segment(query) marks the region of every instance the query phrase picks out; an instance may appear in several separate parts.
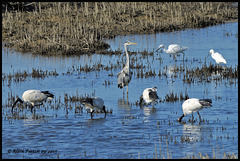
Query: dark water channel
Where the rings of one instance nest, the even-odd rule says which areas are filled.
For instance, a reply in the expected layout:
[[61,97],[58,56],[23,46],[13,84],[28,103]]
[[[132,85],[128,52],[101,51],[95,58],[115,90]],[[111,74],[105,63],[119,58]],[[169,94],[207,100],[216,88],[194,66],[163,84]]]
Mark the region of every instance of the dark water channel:
[[[106,40],[110,45],[112,50],[124,50],[123,43],[128,40],[139,44],[131,46],[127,49],[134,53],[130,56],[132,65],[134,67],[132,80],[129,86],[129,96],[123,96],[122,90],[117,88],[117,74],[123,66],[122,61],[125,61],[125,52],[121,55],[101,55],[95,54],[91,56],[51,57],[17,53],[9,49],[2,49],[2,88],[2,158],[108,158],[182,158],[190,155],[206,154],[212,157],[222,158],[224,152],[237,154],[238,150],[238,79],[213,79],[222,73],[217,73],[208,81],[201,81],[197,79],[192,83],[187,83],[183,81],[184,72],[174,72],[173,68],[180,67],[191,69],[197,67],[202,67],[204,63],[216,65],[211,56],[207,57],[209,50],[213,49],[223,55],[227,61],[226,67],[238,67],[238,23],[228,23],[228,24],[199,29],[191,29],[183,31],[145,35],[130,35],[117,37],[113,40]],[[158,88],[158,95],[162,101],[167,94],[173,93],[179,96],[181,92],[192,98],[211,98],[213,102],[213,107],[199,111],[205,122],[198,123],[198,115],[194,113],[195,123],[188,122],[191,116],[184,117],[186,124],[177,123],[177,118],[182,115],[182,101],[168,102],[158,102],[153,106],[141,106],[135,105],[144,89],[155,86]],[[46,102],[32,113],[28,108],[17,108],[12,114],[10,104],[12,104],[11,96],[21,96],[26,89],[35,89],[48,90],[56,96],[52,102]],[[73,102],[63,99],[67,96],[73,97],[87,95],[101,97],[104,101],[107,109],[113,111],[104,118],[104,114],[95,114],[92,120],[90,114],[80,108],[82,107],[79,101]],[[178,56],[175,60],[166,53],[154,52],[160,44],[168,45],[174,43],[189,47],[185,54],[185,61],[182,60],[182,55]],[[44,77],[35,77],[27,76],[21,79],[8,78],[15,73],[32,73],[33,69],[57,73],[58,75],[48,74]],[[138,73],[144,72],[154,71],[157,76],[138,77]],[[139,54],[144,51],[148,51],[148,55]]]

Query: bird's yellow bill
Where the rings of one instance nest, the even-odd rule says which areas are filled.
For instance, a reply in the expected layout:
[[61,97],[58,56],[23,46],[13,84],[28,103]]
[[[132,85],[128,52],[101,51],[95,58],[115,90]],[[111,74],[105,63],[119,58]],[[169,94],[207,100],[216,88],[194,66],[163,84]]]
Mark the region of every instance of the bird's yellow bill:
[[130,43],[133,44],[139,44],[137,43]]

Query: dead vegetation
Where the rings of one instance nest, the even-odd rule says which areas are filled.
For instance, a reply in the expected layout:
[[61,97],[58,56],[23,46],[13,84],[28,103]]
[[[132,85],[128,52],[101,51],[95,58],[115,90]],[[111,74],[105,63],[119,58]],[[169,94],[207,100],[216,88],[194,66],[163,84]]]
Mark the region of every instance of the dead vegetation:
[[238,19],[238,7],[232,2],[30,2],[4,2],[2,5],[2,40],[5,46],[14,48],[15,50],[23,52],[30,52],[36,54],[66,55],[91,53],[109,48],[108,44],[104,43],[103,38],[113,38],[118,35],[163,32],[167,32],[190,28],[198,28],[225,22],[226,20]]

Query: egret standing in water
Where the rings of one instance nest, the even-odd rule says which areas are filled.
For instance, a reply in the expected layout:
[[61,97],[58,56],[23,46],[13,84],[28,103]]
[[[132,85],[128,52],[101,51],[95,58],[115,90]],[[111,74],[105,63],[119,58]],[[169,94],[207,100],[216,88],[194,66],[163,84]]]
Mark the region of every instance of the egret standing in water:
[[33,90],[28,90],[24,92],[22,96],[22,100],[19,98],[18,97],[14,103],[13,102],[12,110],[12,112],[15,106],[18,102],[23,103],[28,105],[29,104],[31,108],[31,112],[34,106],[39,106],[43,104],[43,100],[44,101],[48,99],[53,99],[54,97],[55,96],[47,91]]
[[172,44],[168,46],[168,49],[165,48],[167,47],[163,44],[161,44],[160,46],[159,44],[158,50],[157,48],[156,52],[162,48],[164,49],[162,50],[168,54],[173,55],[175,59],[175,54],[182,53],[183,53],[183,61],[184,59],[184,54],[185,56],[184,51],[190,48],[182,46],[181,46],[177,44]]
[[125,66],[117,75],[118,88],[122,88],[121,89],[123,88],[123,95],[124,93],[124,87],[127,86],[127,96],[128,94],[128,86],[131,80],[132,72],[131,74],[130,65],[130,60],[127,50],[127,46],[129,45],[133,45],[138,43],[135,43],[128,41],[125,43],[124,44],[126,55],[126,64]]
[[205,107],[212,107],[212,100],[210,99],[204,99],[190,98],[183,102],[182,107],[183,111],[183,115],[177,119],[179,120],[177,121],[181,122],[182,118],[186,116],[188,114],[192,114],[192,123],[193,121],[193,113],[196,112],[198,113],[199,117],[199,122],[201,122],[201,117],[198,111],[204,108]]
[[85,98],[80,101],[84,106],[85,106],[86,110],[90,110],[91,116],[91,120],[93,116],[92,114],[94,111],[98,111],[103,112],[105,113],[105,117],[104,118],[106,117],[106,111],[105,107],[104,102],[101,98],[97,97],[92,97],[94,98]]
[[213,49],[212,48],[209,52],[208,57],[211,53],[211,57],[215,60],[217,64],[223,63],[226,64],[227,62],[226,61],[220,53],[216,52],[215,53]]
[[141,105],[143,101],[147,104],[151,103],[154,104],[155,100],[159,98],[157,94],[157,87],[152,87],[154,88],[147,88],[142,92],[144,93],[140,96],[140,100],[139,104]]

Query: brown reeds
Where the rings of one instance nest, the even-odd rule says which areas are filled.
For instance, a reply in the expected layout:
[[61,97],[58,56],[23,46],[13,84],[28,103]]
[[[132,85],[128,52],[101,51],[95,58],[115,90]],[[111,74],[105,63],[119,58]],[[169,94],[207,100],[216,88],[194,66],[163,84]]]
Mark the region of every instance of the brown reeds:
[[203,27],[220,23],[230,19],[237,19],[238,15],[238,8],[231,4],[234,2],[30,2],[4,2],[2,5],[2,39],[7,47],[12,47],[18,51],[35,53],[40,54],[66,54],[64,55],[90,53],[107,48],[110,46],[103,42],[103,38],[112,38],[118,35],[127,34],[148,33],[179,30],[189,28]]

